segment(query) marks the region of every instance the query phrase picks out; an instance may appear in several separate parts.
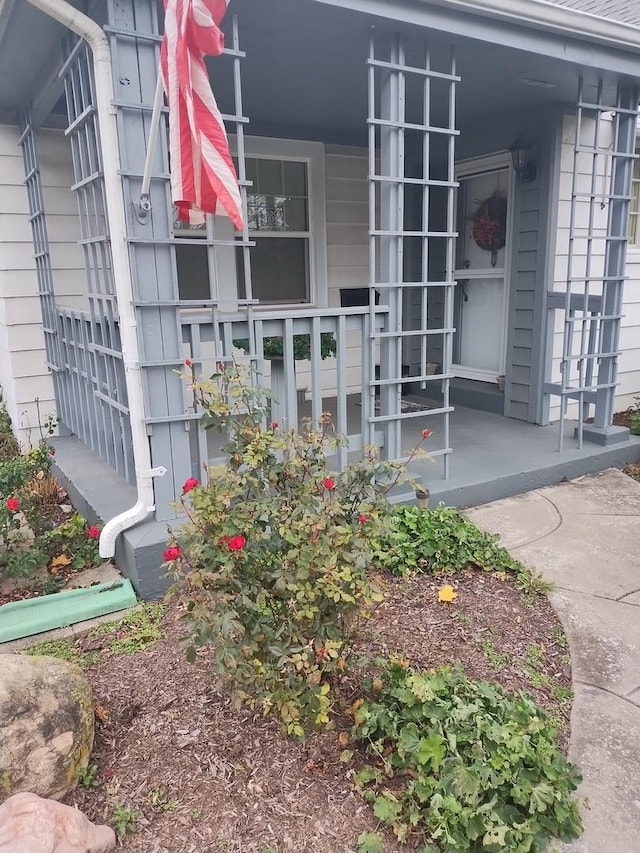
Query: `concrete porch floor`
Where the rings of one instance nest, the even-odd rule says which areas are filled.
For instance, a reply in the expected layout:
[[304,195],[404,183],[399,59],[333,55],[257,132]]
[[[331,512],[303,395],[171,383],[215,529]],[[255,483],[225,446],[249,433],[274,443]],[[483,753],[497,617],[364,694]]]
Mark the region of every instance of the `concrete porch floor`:
[[[442,458],[413,462],[410,471],[430,490],[432,507],[440,502],[459,507],[478,505],[576,477],[640,460],[640,437],[633,437],[627,442],[607,447],[585,442],[582,450],[578,450],[572,435],[573,426],[568,425],[564,452],[557,452],[558,425],[539,427],[493,414],[458,407],[451,416],[451,454],[449,480],[444,479]],[[104,522],[133,505],[136,499],[135,489],[98,458],[75,437],[54,438],[56,471],[77,509],[93,522]],[[123,574],[131,580],[139,595],[149,600],[162,595],[169,582],[162,575],[162,553],[166,546],[168,522],[151,519],[122,534],[117,543],[116,561]],[[425,426],[434,432],[425,443],[427,450],[436,451],[444,446],[444,417],[426,411],[423,416],[403,422],[403,451],[415,446]],[[347,430],[352,434],[360,433],[361,409],[356,398],[349,398]],[[220,445],[220,437],[210,433],[210,452]],[[407,492],[401,498],[412,501],[414,494]],[[325,400],[325,407],[330,411],[332,400]],[[168,459],[156,461],[170,468]]]

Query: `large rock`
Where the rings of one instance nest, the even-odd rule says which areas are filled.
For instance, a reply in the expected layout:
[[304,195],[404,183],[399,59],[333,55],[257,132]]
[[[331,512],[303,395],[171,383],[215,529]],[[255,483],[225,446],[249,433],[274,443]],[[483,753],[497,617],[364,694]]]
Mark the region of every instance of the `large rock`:
[[116,847],[115,832],[108,826],[93,824],[78,810],[55,801],[43,799],[32,793],[21,793],[8,798],[0,807],[0,853],[107,853]]
[[79,667],[52,657],[0,654],[0,800],[18,792],[29,791],[44,797],[60,799],[77,784],[79,771],[88,765],[94,739],[94,716],[91,688]]

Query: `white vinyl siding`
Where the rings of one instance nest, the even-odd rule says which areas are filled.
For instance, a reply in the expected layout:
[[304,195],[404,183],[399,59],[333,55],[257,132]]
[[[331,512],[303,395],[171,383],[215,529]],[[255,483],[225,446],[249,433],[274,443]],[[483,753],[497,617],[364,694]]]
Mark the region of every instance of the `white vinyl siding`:
[[[31,428],[33,441],[38,438],[38,399],[41,418],[55,411],[52,382],[46,366],[43,334],[26,190],[23,183],[23,167],[18,127],[0,124],[0,383],[8,410],[19,438],[24,442],[28,441]],[[62,131],[41,129],[38,136],[38,148],[55,286],[59,304],[73,308],[86,308],[84,267],[81,250],[76,242],[79,238],[78,217],[75,199],[71,190],[72,176],[70,149]]]

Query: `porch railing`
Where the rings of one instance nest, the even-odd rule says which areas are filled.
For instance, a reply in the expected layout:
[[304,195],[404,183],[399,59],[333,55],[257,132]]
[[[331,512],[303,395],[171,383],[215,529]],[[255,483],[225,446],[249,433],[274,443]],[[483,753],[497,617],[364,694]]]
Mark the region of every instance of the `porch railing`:
[[[120,341],[106,340],[104,326],[87,312],[56,308],[58,363],[49,365],[56,377],[58,413],[62,424],[77,436],[103,460],[130,482],[135,482],[129,409],[127,405]],[[118,335],[117,323],[108,329],[110,335]]]
[[[338,449],[337,462],[341,469],[346,465],[349,453],[360,451],[371,442],[382,448],[383,432],[372,431],[372,413],[369,402],[373,379],[363,362],[372,322],[379,327],[383,323],[384,307],[373,312],[368,306],[341,309],[307,309],[303,315],[298,311],[255,311],[250,320],[246,313],[228,314],[188,311],[182,317],[184,356],[192,362],[196,375],[208,376],[217,371],[216,362],[237,360],[251,366],[259,384],[268,389],[271,395],[271,419],[284,426],[298,429],[305,419],[317,424],[325,412],[330,412],[337,432],[348,437],[348,446]],[[198,428],[192,441],[192,466],[195,474],[206,463],[220,455],[214,439]],[[308,336],[309,359],[295,359],[297,336]],[[194,398],[186,393],[186,419],[197,421],[201,415]],[[335,342],[335,354],[322,359],[323,338],[330,334]],[[281,339],[283,355],[274,357],[269,355],[269,338]]]

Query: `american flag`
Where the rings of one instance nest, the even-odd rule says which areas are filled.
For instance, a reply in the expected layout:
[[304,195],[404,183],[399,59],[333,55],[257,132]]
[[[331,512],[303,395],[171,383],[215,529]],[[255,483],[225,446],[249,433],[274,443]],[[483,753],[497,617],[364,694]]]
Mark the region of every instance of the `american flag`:
[[230,0],[165,0],[165,31],[161,51],[161,70],[169,111],[172,202],[178,208],[178,219],[196,223],[201,212],[228,216],[239,231],[243,228],[242,206],[237,177],[222,118],[212,91],[204,59],[205,55],[215,56],[223,53],[224,36],[219,27]]

